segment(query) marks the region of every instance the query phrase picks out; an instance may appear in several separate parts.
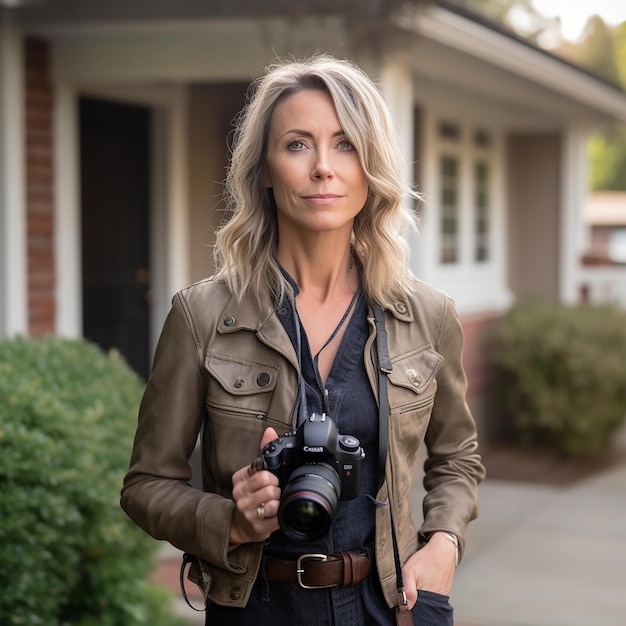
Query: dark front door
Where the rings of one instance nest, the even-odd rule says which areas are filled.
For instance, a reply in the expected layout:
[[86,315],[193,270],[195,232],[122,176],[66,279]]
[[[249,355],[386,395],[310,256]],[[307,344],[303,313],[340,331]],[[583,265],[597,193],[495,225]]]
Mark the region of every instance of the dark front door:
[[150,280],[149,254],[150,198],[151,110],[146,107],[123,104],[83,97],[80,102],[80,139],[83,288],[83,331],[85,338],[95,342],[105,349],[117,348],[136,371],[145,377],[148,372],[150,355],[149,330],[150,308],[149,300]]

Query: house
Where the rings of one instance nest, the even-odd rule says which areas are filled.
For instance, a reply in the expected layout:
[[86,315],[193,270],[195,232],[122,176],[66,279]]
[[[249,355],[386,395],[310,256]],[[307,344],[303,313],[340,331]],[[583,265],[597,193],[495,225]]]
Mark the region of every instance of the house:
[[597,262],[608,264],[618,263],[626,265],[626,192],[613,191],[595,192],[588,196],[584,205],[584,211],[583,215],[588,239],[587,258],[590,263]]
[[[364,3],[363,14],[332,12],[332,2],[318,2],[324,11],[307,13],[310,3],[148,0],[3,0],[0,13],[0,335],[53,333],[86,337],[106,347],[117,346],[138,371],[145,374],[172,292],[212,272],[211,247],[213,230],[222,218],[219,196],[227,159],[227,141],[248,85],[275,56],[301,56],[322,50],[355,60],[377,81],[395,116],[411,170],[399,174],[416,181],[425,198],[421,208],[421,235],[413,242],[413,269],[419,277],[444,289],[455,299],[466,332],[466,364],[470,382],[469,400],[480,422],[488,413],[490,376],[481,342],[483,334],[515,300],[532,294],[571,303],[580,298],[579,260],[584,246],[583,202],[586,194],[585,140],[590,132],[612,121],[626,122],[626,94],[614,85],[561,60],[448,1],[368,17],[367,11],[382,3]],[[484,433],[498,426],[485,421]]]
[[583,217],[586,243],[583,249],[582,266],[579,277],[581,297],[584,301],[597,302],[611,302],[626,306],[626,192],[612,191],[592,193],[586,198],[583,209]]

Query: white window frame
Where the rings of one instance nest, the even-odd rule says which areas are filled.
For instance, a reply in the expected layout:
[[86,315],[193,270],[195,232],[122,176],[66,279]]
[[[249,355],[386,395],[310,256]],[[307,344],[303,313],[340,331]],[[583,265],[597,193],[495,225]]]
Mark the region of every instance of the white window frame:
[[[506,227],[505,187],[506,183],[504,133],[499,127],[478,118],[465,117],[442,109],[429,108],[426,117],[426,141],[425,152],[428,156],[424,180],[425,200],[424,217],[422,223],[422,244],[425,244],[421,259],[422,274],[425,279],[453,296],[459,312],[466,314],[489,310],[502,310],[509,306],[512,299],[506,283],[506,264],[505,249]],[[446,156],[458,157],[460,174],[459,191],[459,254],[456,262],[443,263],[441,259],[441,236],[442,202],[441,196],[442,159]],[[489,209],[488,260],[476,261],[475,165],[478,161],[487,162],[489,169]],[[459,139],[451,139],[440,136],[441,123],[453,124],[459,128]],[[488,147],[477,147],[474,138],[477,131],[488,133],[491,141]]]

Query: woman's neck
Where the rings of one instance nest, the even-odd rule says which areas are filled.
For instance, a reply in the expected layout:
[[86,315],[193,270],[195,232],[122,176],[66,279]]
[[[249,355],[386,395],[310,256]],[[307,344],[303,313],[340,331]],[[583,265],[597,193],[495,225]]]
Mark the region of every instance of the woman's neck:
[[314,248],[299,246],[287,246],[277,251],[277,258],[281,264],[297,283],[300,293],[308,299],[312,299],[322,304],[339,294],[354,293],[359,287],[359,278],[355,266],[352,249],[349,244],[340,249],[335,246],[318,246]]

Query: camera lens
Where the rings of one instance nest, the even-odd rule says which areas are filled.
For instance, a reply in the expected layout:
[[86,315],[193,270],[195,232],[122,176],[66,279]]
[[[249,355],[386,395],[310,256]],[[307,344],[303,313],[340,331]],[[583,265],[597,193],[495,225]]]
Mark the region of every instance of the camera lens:
[[311,463],[300,466],[292,473],[288,482],[283,491],[278,514],[279,524],[285,535],[295,541],[310,541],[322,537],[328,533],[335,513],[341,489],[339,476],[332,467],[324,463]]

